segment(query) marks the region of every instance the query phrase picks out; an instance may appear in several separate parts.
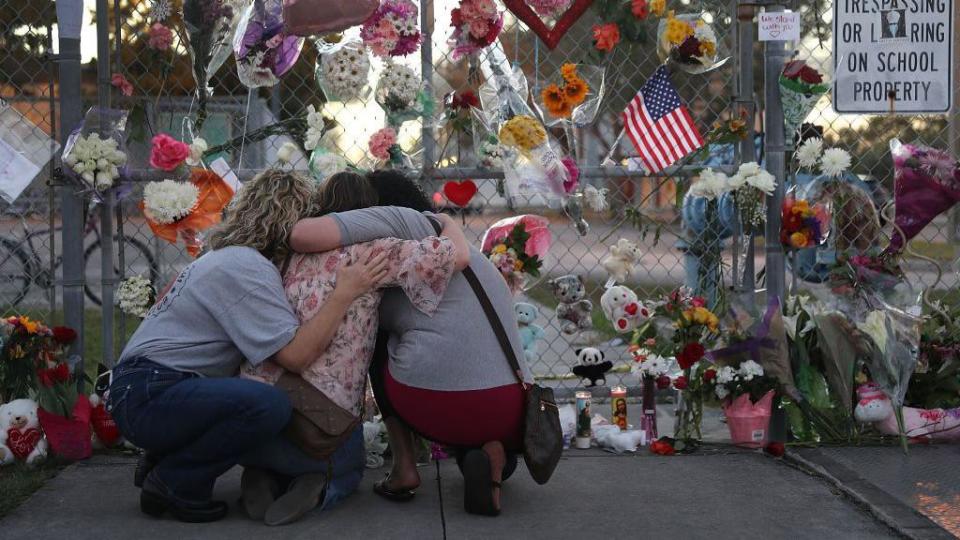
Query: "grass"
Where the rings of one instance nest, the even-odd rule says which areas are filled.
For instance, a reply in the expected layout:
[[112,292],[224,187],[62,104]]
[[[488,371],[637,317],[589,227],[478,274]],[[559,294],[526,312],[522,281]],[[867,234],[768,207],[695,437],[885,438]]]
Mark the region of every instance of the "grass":
[[[960,254],[960,248],[957,244],[942,242],[931,242],[919,240],[914,240],[910,242],[911,248],[917,253],[935,260],[939,262],[953,262]],[[909,257],[909,253],[905,256]]]
[[42,487],[46,481],[56,476],[65,465],[64,463],[52,460],[48,460],[42,464],[32,468],[19,463],[0,468],[0,518],[4,517],[26,500],[36,491]]

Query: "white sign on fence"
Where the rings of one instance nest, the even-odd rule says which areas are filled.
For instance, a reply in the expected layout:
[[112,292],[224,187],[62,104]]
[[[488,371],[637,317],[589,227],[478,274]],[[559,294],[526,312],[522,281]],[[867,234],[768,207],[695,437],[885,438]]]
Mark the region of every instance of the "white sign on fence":
[[950,110],[952,102],[953,0],[834,0],[833,35],[834,67],[833,103],[836,111],[842,113],[886,113],[891,111],[891,102],[896,113],[944,113]]
[[758,37],[759,41],[800,41],[800,30],[801,22],[799,13],[791,12],[764,12],[759,15],[758,26],[759,30]]

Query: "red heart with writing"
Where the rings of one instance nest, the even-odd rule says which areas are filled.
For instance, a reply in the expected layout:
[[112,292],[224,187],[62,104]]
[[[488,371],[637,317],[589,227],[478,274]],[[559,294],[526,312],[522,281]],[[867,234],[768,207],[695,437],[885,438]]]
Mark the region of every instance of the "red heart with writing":
[[35,427],[22,431],[15,429],[8,430],[7,446],[18,460],[25,460],[36,447],[42,436],[41,431]]
[[443,187],[443,192],[447,199],[462,208],[467,206],[478,190],[476,184],[471,180],[465,180],[461,182],[450,181],[445,183]]
[[576,0],[563,14],[552,28],[548,28],[543,21],[531,8],[525,0],[503,0],[504,5],[520,20],[536,33],[549,49],[553,50],[562,38],[570,28],[592,4],[594,0]]

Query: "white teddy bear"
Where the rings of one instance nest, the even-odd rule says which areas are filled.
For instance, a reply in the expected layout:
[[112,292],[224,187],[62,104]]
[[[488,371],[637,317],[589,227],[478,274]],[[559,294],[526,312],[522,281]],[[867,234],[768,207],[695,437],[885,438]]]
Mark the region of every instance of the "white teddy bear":
[[37,412],[38,405],[35,401],[28,399],[19,399],[0,406],[0,465],[10,464],[17,459],[25,460],[27,465],[33,465],[47,456],[47,442],[40,428]]
[[649,309],[640,303],[636,294],[629,288],[622,286],[613,286],[606,290],[601,298],[601,307],[608,320],[613,324],[616,331],[620,333],[630,333],[650,317]]
[[642,257],[641,249],[635,244],[624,238],[620,238],[616,244],[609,246],[609,255],[600,262],[613,279],[620,283],[624,283]]

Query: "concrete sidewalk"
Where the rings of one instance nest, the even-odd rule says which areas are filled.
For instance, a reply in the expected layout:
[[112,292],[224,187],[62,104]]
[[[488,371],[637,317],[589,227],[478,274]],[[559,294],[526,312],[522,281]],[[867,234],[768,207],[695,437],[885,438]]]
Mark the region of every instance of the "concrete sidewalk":
[[[706,448],[697,456],[656,457],[645,450],[635,455],[616,456],[596,450],[568,450],[554,478],[545,486],[537,486],[522,467],[504,488],[504,513],[496,519],[466,515],[462,508],[462,480],[452,461],[442,463],[443,493],[448,539],[528,538],[539,539],[632,538],[755,539],[896,538],[892,531],[830,488],[826,482],[757,452]],[[404,504],[386,502],[372,493],[371,485],[384,471],[369,470],[359,492],[330,512],[312,514],[291,527],[271,528],[246,520],[234,506],[228,519],[215,524],[193,525],[148,518],[138,513],[138,492],[131,483],[134,464],[133,458],[101,455],[68,468],[0,523],[0,539],[69,538],[73,540],[114,538],[133,539],[315,539],[330,535],[337,538],[392,539],[442,538],[435,468],[421,469],[423,484],[414,501]],[[239,496],[239,471],[234,469],[218,483],[217,496],[232,503]]]

